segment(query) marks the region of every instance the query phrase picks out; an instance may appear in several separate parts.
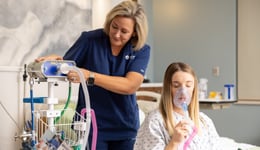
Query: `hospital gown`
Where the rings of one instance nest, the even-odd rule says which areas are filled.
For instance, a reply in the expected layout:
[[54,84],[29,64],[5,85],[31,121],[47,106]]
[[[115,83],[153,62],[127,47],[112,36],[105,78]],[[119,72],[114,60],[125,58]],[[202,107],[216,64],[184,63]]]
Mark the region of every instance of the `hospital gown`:
[[[141,126],[138,132],[135,145],[133,150],[164,150],[167,144],[170,142],[171,138],[166,129],[164,125],[162,116],[159,111],[160,110],[155,110],[151,112],[150,112]],[[220,138],[213,123],[211,119],[203,113],[202,112],[198,115],[200,115],[200,126],[201,132],[194,137],[191,142],[188,148],[186,149],[191,150],[215,150],[222,149],[222,147],[219,143]],[[185,118],[183,116],[179,114],[174,112],[174,116],[177,123],[182,120]],[[180,145],[178,149],[182,149],[184,148]]]

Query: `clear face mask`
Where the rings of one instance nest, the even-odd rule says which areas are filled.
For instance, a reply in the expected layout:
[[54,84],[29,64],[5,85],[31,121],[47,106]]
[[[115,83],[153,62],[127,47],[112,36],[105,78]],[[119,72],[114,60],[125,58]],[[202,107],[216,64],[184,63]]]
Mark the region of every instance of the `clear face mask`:
[[190,96],[187,88],[185,87],[181,87],[180,89],[179,87],[175,94],[173,100],[174,105],[182,109],[183,109],[183,112],[184,110],[186,116],[189,117],[187,116],[188,114],[188,105],[190,104],[191,100],[191,96]]

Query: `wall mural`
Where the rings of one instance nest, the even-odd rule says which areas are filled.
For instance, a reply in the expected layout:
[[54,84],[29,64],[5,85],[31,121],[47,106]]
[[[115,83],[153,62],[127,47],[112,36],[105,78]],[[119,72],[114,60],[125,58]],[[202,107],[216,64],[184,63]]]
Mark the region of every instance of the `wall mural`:
[[92,26],[92,19],[91,0],[80,0],[76,1],[72,0],[46,0],[42,1],[34,0],[0,0],[0,57],[1,55],[0,66],[22,66],[31,62],[37,57],[53,53],[63,55],[65,52],[74,42],[84,30],[90,30]]

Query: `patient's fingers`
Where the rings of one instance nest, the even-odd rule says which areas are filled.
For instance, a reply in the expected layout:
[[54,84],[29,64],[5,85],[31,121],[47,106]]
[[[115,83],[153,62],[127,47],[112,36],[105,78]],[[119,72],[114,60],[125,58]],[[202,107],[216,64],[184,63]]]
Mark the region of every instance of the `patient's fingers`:
[[176,125],[174,129],[174,133],[172,137],[172,140],[178,143],[180,143],[184,141],[187,137],[189,133],[188,127],[189,125],[188,121],[182,120],[184,121],[181,121]]
[[181,126],[183,129],[187,129],[191,124],[188,120],[184,120],[180,121],[177,125],[177,126]]

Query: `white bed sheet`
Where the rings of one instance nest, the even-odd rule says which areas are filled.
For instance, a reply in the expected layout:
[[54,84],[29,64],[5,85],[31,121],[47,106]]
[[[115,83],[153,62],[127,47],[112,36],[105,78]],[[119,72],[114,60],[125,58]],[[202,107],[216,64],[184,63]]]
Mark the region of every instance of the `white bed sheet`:
[[220,145],[222,145],[224,150],[239,150],[237,149],[246,150],[260,150],[260,147],[254,145],[243,143],[239,143],[230,138],[226,137],[221,137]]

